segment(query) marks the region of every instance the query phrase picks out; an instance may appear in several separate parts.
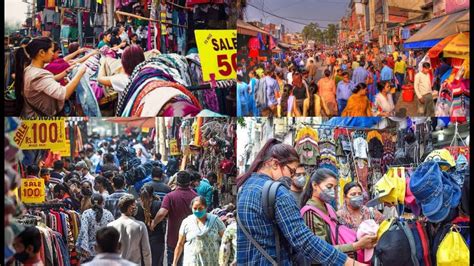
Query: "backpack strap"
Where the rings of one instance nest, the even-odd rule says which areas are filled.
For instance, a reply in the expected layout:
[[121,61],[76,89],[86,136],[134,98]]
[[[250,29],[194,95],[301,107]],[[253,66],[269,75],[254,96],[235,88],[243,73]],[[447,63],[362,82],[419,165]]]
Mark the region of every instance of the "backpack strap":
[[264,213],[267,218],[272,221],[272,226],[275,234],[275,238],[276,252],[278,265],[280,265],[281,260],[280,259],[280,251],[281,247],[280,240],[280,236],[278,228],[276,224],[275,217],[275,212],[276,194],[278,189],[280,185],[284,185],[280,182],[276,182],[271,180],[267,180],[264,184],[262,191],[262,204]]
[[396,222],[403,231],[405,234],[408,240],[410,246],[411,254],[411,258],[414,266],[419,266],[419,263],[416,254],[416,246],[415,244],[413,235],[411,231],[408,227],[407,223],[404,221],[399,221],[397,218]]
[[279,265],[264,249],[251,235],[243,225],[238,215],[236,217],[237,224],[242,230],[246,236],[251,242],[260,252],[273,266],[277,266]]

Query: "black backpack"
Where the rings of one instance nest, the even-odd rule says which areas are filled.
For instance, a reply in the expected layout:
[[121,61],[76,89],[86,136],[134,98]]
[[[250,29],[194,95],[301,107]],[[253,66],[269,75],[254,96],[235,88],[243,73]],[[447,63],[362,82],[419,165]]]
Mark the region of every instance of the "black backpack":
[[280,231],[276,223],[275,218],[275,212],[274,212],[276,200],[276,194],[279,187],[285,185],[282,183],[269,180],[264,183],[262,191],[262,205],[264,213],[267,218],[272,221],[272,225],[275,235],[276,256],[277,256],[276,260],[271,257],[268,252],[264,250],[262,246],[256,241],[242,224],[238,216],[236,218],[239,226],[247,237],[255,247],[259,250],[262,255],[274,265],[281,265],[281,248],[282,246],[287,250],[294,265],[304,266],[308,266],[312,264],[302,255],[295,253],[293,248],[287,243],[286,238],[281,241],[280,236]]
[[401,221],[398,219],[394,219],[388,230],[383,233],[375,247],[373,259],[373,266],[419,266],[416,253],[416,246],[412,232],[405,221]]

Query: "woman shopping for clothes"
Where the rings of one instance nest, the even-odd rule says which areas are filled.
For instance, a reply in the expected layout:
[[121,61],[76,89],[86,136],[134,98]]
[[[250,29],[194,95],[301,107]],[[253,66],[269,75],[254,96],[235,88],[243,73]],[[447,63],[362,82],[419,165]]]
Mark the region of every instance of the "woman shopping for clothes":
[[[237,265],[293,265],[297,262],[296,258],[301,256],[314,263],[319,263],[327,265],[367,265],[355,261],[314,234],[306,225],[300,214],[300,209],[286,185],[276,183],[276,187],[274,205],[264,210],[262,197],[264,187],[272,189],[274,182],[279,181],[285,184],[294,176],[299,165],[299,156],[294,148],[276,139],[270,139],[259,152],[247,172],[238,178],[237,183],[239,190],[237,201],[237,212],[238,230],[237,243],[238,247],[237,256]],[[273,219],[266,215],[273,212]],[[267,190],[265,195],[270,196],[271,191]]]
[[204,266],[209,265],[218,265],[219,250],[222,236],[223,236],[225,229],[225,224],[215,215],[206,212],[207,208],[206,199],[201,196],[197,196],[191,202],[191,208],[194,213],[184,219],[179,230],[179,239],[174,254],[173,266],[178,265],[178,259],[180,258],[184,247],[183,265],[187,266],[194,265]]
[[39,37],[31,40],[29,44],[17,51],[15,58],[16,62],[16,77],[15,84],[16,106],[17,110],[21,112],[21,117],[46,116],[52,116],[59,115],[63,108],[66,100],[69,99],[77,87],[86,70],[86,66],[80,66],[78,72],[67,85],[63,86],[57,81],[63,78],[56,78],[51,72],[44,69],[45,65],[53,60],[54,51],[54,41],[47,37]]
[[329,220],[337,219],[335,211],[331,205],[335,202],[336,188],[338,181],[335,173],[329,169],[323,168],[319,168],[311,176],[309,184],[306,186],[304,195],[302,201],[302,212],[305,223],[314,234],[329,243],[333,244],[334,247],[344,253],[349,253],[366,248],[370,249],[375,246],[377,239],[377,235],[366,235],[353,243],[347,243],[339,245],[333,241],[329,232],[331,232],[331,226],[327,221],[329,216]]
[[336,212],[337,216],[341,222],[347,226],[352,229],[357,230],[362,221],[370,219],[374,219],[379,225],[384,219],[384,217],[378,210],[371,208],[370,209],[363,205],[364,197],[363,199],[362,187],[359,183],[355,182],[350,182],[345,185],[343,189],[344,199],[344,205]]

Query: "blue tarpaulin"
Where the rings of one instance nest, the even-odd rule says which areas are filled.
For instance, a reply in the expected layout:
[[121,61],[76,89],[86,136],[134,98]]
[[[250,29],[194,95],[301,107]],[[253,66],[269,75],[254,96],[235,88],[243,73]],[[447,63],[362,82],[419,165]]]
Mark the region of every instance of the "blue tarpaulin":
[[420,41],[416,42],[404,43],[404,48],[407,49],[415,49],[430,48],[434,46],[443,39],[435,39],[433,40]]
[[323,125],[329,126],[340,127],[344,127],[365,128],[371,128],[375,125],[380,122],[382,118],[380,117],[334,117],[323,123]]

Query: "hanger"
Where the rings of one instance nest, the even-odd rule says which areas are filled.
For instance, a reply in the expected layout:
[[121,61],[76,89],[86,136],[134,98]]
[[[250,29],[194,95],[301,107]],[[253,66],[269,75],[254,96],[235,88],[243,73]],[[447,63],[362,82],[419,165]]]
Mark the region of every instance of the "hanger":
[[458,129],[458,122],[456,122],[455,125],[455,130],[453,138],[450,144],[451,148],[453,146],[454,142],[456,142],[456,146],[458,145],[457,138],[459,138],[463,144],[463,146],[467,146],[463,139],[460,135]]

